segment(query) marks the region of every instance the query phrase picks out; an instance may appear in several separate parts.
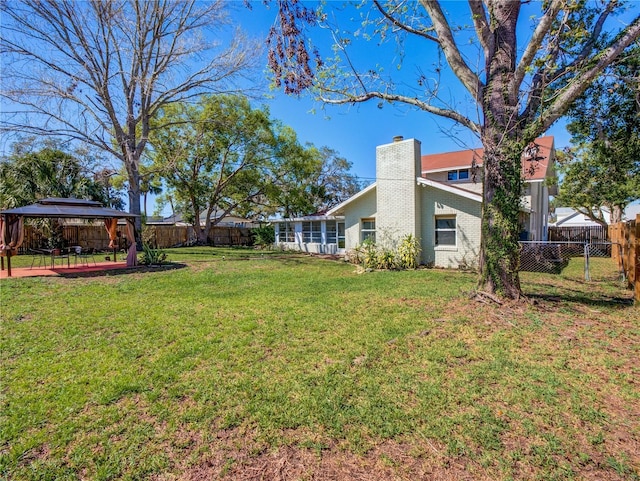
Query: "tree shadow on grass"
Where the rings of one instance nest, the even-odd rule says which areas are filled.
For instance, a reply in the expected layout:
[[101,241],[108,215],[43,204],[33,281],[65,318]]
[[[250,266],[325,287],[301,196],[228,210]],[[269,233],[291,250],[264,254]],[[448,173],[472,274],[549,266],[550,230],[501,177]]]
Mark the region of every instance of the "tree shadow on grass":
[[67,278],[85,278],[108,277],[129,275],[136,274],[154,273],[182,269],[188,267],[186,264],[174,262],[170,262],[162,265],[147,266],[123,267],[109,269],[108,267],[104,269],[79,272],[70,272],[58,273],[58,277]]
[[[551,305],[560,306],[567,303],[579,304],[590,307],[595,307],[612,309],[631,308],[634,306],[633,295],[632,291],[625,291],[621,289],[612,294],[607,294],[602,292],[591,283],[573,281],[580,285],[580,287],[574,287],[560,286],[552,284],[535,284],[535,292],[532,292],[531,286],[524,289],[524,296],[531,300],[543,302]],[[540,292],[544,290],[553,291],[548,293]]]

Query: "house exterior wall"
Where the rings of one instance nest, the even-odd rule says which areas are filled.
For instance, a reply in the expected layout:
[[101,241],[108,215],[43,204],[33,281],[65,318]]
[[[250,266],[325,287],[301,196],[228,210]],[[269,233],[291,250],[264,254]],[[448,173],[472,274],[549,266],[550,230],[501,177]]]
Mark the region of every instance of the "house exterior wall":
[[549,195],[547,186],[542,182],[530,182],[527,187],[531,194],[526,197],[525,203],[531,210],[529,220],[529,240],[534,241],[541,241],[546,240],[547,236],[548,226]]
[[[456,268],[476,266],[479,258],[481,229],[481,204],[476,201],[457,195],[427,186],[421,188],[422,229],[421,238],[422,256],[421,260],[423,264],[441,267]],[[456,222],[456,246],[435,246],[436,216],[455,216]]]
[[345,212],[345,248],[348,250],[353,248],[362,243],[360,228],[362,219],[371,218],[377,218],[376,201],[376,189],[372,189],[368,193],[353,201]]
[[477,193],[482,195],[483,188],[483,184],[479,179],[477,182],[469,181],[448,181],[448,175],[446,170],[441,172],[432,172],[425,175],[424,177],[436,181],[451,184],[469,191]]
[[[399,241],[409,233],[418,239],[422,248],[421,263],[440,267],[455,268],[476,267],[479,260],[481,240],[481,215],[482,183],[468,179],[448,181],[447,170],[426,172],[422,179],[421,143],[414,139],[403,140],[399,138],[392,143],[376,147],[376,183],[361,191],[350,199],[329,211],[327,216],[343,216],[345,227],[345,250],[354,249],[363,242],[363,220],[375,220],[375,239],[378,246],[394,249]],[[543,182],[536,180],[527,182],[523,197],[522,228],[531,240],[545,240],[547,236],[549,190]],[[325,253],[343,252],[334,245],[303,243],[302,224],[305,220],[296,219],[295,242],[279,244],[284,247],[311,252]],[[366,234],[370,235],[371,225],[366,225]],[[323,223],[323,240],[326,231]],[[455,218],[455,229],[451,226]]]
[[376,150],[377,213],[376,218],[376,243],[386,247],[393,247],[393,243],[410,234],[417,238],[420,237],[421,224],[419,187],[416,180],[420,176],[421,168],[421,146],[420,141],[413,139],[395,141],[389,144],[378,146]]

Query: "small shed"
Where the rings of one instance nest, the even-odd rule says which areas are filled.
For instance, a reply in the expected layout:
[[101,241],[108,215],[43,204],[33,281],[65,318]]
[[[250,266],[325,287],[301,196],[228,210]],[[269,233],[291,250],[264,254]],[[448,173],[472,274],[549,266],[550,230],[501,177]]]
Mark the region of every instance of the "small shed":
[[[117,223],[118,219],[123,218],[127,220],[127,237],[135,240],[135,233],[134,220],[137,215],[105,207],[99,202],[90,200],[67,198],[45,198],[31,205],[0,211],[0,244],[1,268],[4,269],[4,257],[7,258],[8,275],[11,276],[11,257],[16,255],[24,237],[23,226],[24,218],[56,218],[79,219],[104,219],[105,227],[109,234],[110,243],[108,247],[113,248],[115,244]],[[137,264],[136,242],[132,242],[127,255],[127,265],[133,266]]]

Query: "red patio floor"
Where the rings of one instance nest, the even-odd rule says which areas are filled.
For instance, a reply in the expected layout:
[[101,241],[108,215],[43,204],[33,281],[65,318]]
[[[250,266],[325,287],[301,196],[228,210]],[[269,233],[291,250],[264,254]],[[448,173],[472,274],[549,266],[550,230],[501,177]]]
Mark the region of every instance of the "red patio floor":
[[[89,266],[85,265],[80,265],[68,267],[56,267],[52,269],[48,268],[16,268],[12,267],[11,278],[45,276],[60,276],[98,272],[123,269],[127,268],[126,262],[105,261],[94,264],[92,262]],[[5,269],[0,271],[0,279],[8,278],[7,264],[5,259]]]

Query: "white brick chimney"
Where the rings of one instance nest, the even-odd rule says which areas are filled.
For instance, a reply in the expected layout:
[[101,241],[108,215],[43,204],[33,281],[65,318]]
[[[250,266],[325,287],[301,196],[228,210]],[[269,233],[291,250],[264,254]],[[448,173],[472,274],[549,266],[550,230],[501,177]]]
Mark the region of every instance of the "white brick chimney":
[[421,174],[421,142],[412,138],[405,140],[400,136],[394,138],[392,143],[376,147],[377,206],[376,225],[376,242],[383,245],[391,239],[398,241],[408,234],[420,239],[421,228],[420,205],[420,191],[416,180]]

